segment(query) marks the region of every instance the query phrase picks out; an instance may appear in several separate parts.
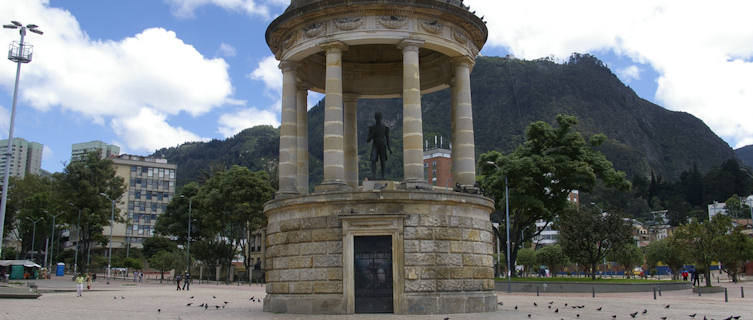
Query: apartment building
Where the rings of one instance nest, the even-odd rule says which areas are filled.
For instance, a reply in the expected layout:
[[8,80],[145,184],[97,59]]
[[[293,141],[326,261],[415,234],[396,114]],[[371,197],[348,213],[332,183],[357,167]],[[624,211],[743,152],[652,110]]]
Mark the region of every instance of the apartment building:
[[73,144],[71,154],[71,161],[75,161],[83,159],[86,154],[90,152],[99,152],[101,159],[116,157],[120,154],[120,147],[116,145],[112,145],[98,140],[93,141]]
[[429,147],[428,140],[425,144],[425,150],[423,154],[424,170],[424,175],[430,185],[447,188],[454,188],[454,183],[452,177],[452,155],[451,146],[448,148],[444,148],[443,139],[444,138],[435,136],[434,147]]
[[[32,174],[39,175],[41,171],[41,164],[44,146],[42,144],[28,141],[22,138],[13,138],[10,163],[6,157],[0,156],[0,170],[5,170],[8,164],[10,167],[10,176],[22,178],[27,174]],[[8,139],[4,139],[0,141],[0,155],[8,154],[7,152]]]

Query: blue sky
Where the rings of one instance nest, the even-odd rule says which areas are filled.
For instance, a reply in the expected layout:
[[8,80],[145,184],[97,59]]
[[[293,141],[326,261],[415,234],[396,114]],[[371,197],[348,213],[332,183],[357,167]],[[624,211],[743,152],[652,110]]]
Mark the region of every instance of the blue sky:
[[[28,38],[35,46],[34,61],[22,67],[20,94],[16,117],[15,136],[42,143],[46,146],[42,167],[49,171],[60,171],[69,159],[71,143],[99,140],[120,145],[123,152],[149,155],[155,148],[172,146],[191,140],[222,139],[254,124],[279,124],[279,72],[264,39],[266,25],[287,6],[287,0],[138,0],[120,1],[26,0],[0,2],[0,19],[39,24],[45,36],[32,35]],[[751,12],[751,5],[741,1],[713,8],[690,5],[678,6],[674,1],[629,2],[604,6],[601,0],[565,5],[553,0],[545,10],[539,3],[530,4],[484,0],[465,0],[468,4],[489,22],[490,37],[482,55],[514,55],[528,60],[550,55],[563,60],[573,52],[590,52],[608,64],[613,71],[642,97],[673,110],[690,112],[703,120],[734,148],[753,143],[753,129],[749,119],[753,118],[753,30],[740,12]],[[6,138],[15,66],[9,60],[0,65],[0,132]],[[0,36],[0,44],[18,39],[18,33],[4,29]],[[700,17],[712,18],[707,25],[697,26]],[[310,105],[320,97],[310,94]]]

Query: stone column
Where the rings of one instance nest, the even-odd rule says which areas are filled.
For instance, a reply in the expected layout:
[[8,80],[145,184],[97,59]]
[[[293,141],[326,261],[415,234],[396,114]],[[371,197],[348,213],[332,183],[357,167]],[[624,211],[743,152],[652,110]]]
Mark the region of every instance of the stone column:
[[471,187],[475,185],[475,150],[473,124],[471,92],[470,74],[474,61],[471,57],[464,56],[453,59],[454,75],[454,80],[452,86],[451,119],[452,141],[453,181],[462,186]]
[[278,195],[294,195],[298,193],[297,184],[297,114],[296,106],[297,104],[297,96],[296,73],[297,63],[289,61],[282,61],[279,66],[282,71],[283,79],[281,110],[280,144],[279,149],[279,167],[278,171],[279,179],[279,188]]
[[322,187],[325,189],[344,189],[345,185],[344,162],[343,129],[342,54],[347,47],[342,42],[330,42],[320,46],[326,51],[326,65],[325,106],[323,137],[323,180]]
[[305,88],[299,87],[297,91],[297,182],[298,192],[301,194],[309,194],[309,164],[308,141],[308,128],[307,105],[307,100],[308,90]]
[[419,49],[423,42],[419,40],[405,39],[398,46],[403,53],[403,150],[404,180],[408,188],[412,188],[416,185],[426,185],[423,169],[423,150],[422,119],[420,81]]
[[344,95],[344,161],[345,179],[348,186],[354,189],[358,188],[358,158],[357,113],[357,107],[358,97],[354,95]]

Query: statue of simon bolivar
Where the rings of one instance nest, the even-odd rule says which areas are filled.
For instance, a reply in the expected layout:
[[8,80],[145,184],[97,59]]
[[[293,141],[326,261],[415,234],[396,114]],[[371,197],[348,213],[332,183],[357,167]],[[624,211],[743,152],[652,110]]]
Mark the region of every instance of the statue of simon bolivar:
[[382,115],[380,112],[376,112],[374,116],[376,123],[369,128],[367,143],[371,142],[372,144],[370,160],[371,162],[371,175],[372,179],[376,179],[376,162],[380,160],[381,172],[381,179],[384,180],[385,172],[385,166],[388,156],[387,152],[392,153],[390,145],[389,128],[382,123]]

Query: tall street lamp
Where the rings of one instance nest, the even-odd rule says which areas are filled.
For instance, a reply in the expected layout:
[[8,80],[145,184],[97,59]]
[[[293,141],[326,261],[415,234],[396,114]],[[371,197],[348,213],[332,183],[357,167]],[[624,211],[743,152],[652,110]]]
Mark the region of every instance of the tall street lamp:
[[29,217],[27,217],[25,218],[33,223],[33,227],[32,246],[32,261],[35,261],[35,247],[36,229],[36,224],[42,219],[41,217],[37,219],[33,219]]
[[12,146],[16,106],[21,64],[30,62],[32,58],[32,50],[33,46],[24,43],[27,28],[30,31],[41,35],[43,32],[37,29],[38,25],[30,24],[25,26],[21,23],[17,21],[11,21],[11,24],[5,24],[2,28],[11,29],[19,29],[20,37],[20,42],[12,42],[8,55],[8,59],[17,63],[17,67],[15,81],[10,120],[8,142],[5,156],[6,156],[5,167],[2,188],[2,194],[0,202],[0,255],[2,251],[3,232],[6,209],[7,192],[9,182],[10,166],[12,154]]
[[[187,244],[187,269],[190,274],[190,253],[191,231],[191,222],[192,201],[193,197],[188,197],[189,201],[188,218],[188,223]],[[186,198],[185,195],[180,195],[181,198]]]
[[106,284],[109,284],[110,280],[111,272],[111,266],[112,244],[112,240],[114,224],[114,210],[115,200],[111,199],[108,195],[104,193],[100,193],[100,195],[106,198],[111,201],[111,227],[109,239],[108,259],[107,276],[107,280]]
[[[76,227],[77,233],[76,245],[75,249],[74,268],[74,275],[78,274],[77,273],[77,261],[79,253],[79,249],[81,238],[80,220],[81,216],[81,209],[77,207],[78,211],[78,218]],[[68,204],[72,207],[76,208],[74,204],[70,202]]]
[[56,214],[52,214],[46,211],[44,212],[47,213],[51,215],[53,219],[52,221],[51,232],[51,237],[50,246],[51,250],[49,264],[49,269],[50,273],[53,269],[52,270],[54,255],[54,250],[55,242],[54,244],[55,238],[55,228],[56,222],[55,224],[56,217],[60,215],[61,213]]
[[[511,276],[510,247],[510,227],[509,204],[509,195],[508,178],[505,174],[505,189],[506,211],[506,251],[507,263],[507,280],[508,284],[507,288],[507,292],[511,294]],[[499,170],[501,170],[497,164],[491,161],[487,161],[486,163],[493,166]],[[498,256],[498,265],[499,263],[499,254]]]

